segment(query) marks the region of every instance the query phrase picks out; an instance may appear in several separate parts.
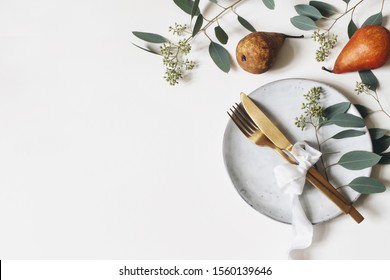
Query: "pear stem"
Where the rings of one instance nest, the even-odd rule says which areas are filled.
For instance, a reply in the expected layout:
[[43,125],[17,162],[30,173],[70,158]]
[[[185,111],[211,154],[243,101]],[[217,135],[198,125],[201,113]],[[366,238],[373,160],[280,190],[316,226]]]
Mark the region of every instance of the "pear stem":
[[328,69],[327,68],[323,66],[321,69],[326,71],[330,73],[333,73],[333,71]]
[[291,38],[295,39],[304,38],[304,35],[296,36],[292,35],[288,35],[284,34],[286,38]]

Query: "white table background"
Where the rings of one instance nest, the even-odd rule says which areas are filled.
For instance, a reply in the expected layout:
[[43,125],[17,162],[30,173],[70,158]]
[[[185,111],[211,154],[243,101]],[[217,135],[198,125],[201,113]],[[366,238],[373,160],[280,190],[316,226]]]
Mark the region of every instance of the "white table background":
[[[0,259],[285,259],[291,240],[291,226],[274,221],[258,213],[244,202],[234,188],[225,169],[222,156],[222,140],[228,117],[226,112],[239,98],[240,91],[249,93],[265,83],[284,78],[309,78],[330,84],[345,94],[351,101],[361,103],[373,109],[377,107],[370,97],[354,95],[355,81],[360,80],[357,73],[334,75],[321,70],[322,64],[331,68],[338,53],[347,40],[346,31],[349,15],[339,22],[334,30],[339,36],[339,44],[325,63],[316,62],[313,55],[317,46],[311,39],[287,40],[272,70],[262,75],[251,75],[234,66],[228,75],[214,66],[207,52],[208,40],[201,34],[194,42],[191,56],[199,65],[184,81],[172,88],[162,78],[164,69],[160,58],[137,49],[131,43],[143,44],[130,31],[156,32],[169,37],[168,26],[178,23],[188,23],[188,17],[171,0],[72,0],[64,1],[42,0],[0,0]],[[390,259],[390,192],[361,197],[356,206],[366,219],[359,226],[350,217],[343,215],[329,222],[316,226],[313,245],[306,251],[304,257],[310,259]],[[311,35],[294,28],[288,20],[295,14],[293,5],[309,1],[276,1],[276,9],[270,12],[259,0],[248,0],[236,9],[259,30]],[[228,13],[223,20],[230,36],[227,47],[232,54],[238,40],[249,32],[237,24],[234,16]],[[385,107],[390,111],[390,96],[389,63],[374,72],[381,83],[379,92]],[[359,25],[369,16],[379,11],[381,1],[365,1],[354,14]],[[368,126],[390,129],[389,119],[379,113],[368,119]],[[389,167],[374,169],[375,176],[390,185]],[[389,28],[390,3],[385,3],[385,25]],[[346,4],[340,0],[328,1],[343,10]]]

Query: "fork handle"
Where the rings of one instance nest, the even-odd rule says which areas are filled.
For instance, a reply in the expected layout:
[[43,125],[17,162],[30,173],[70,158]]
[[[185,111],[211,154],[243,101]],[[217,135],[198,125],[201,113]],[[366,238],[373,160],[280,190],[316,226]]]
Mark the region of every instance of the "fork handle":
[[[324,194],[337,206],[346,214],[348,214],[358,223],[362,222],[365,218],[353,207],[352,203],[348,202],[342,194],[326,179],[312,166],[308,171],[306,178],[312,185],[318,189]],[[297,164],[297,162],[290,157],[284,152],[279,147],[273,146],[272,148],[277,152],[284,158],[289,162],[293,164]]]

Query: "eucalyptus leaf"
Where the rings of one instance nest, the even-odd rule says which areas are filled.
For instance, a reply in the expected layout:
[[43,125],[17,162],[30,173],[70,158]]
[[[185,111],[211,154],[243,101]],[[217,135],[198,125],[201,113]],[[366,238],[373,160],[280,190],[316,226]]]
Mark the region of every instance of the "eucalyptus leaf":
[[237,18],[240,24],[248,30],[252,32],[256,32],[256,29],[246,20],[242,17],[238,15]]
[[270,9],[273,10],[275,8],[275,4],[274,0],[262,0],[265,6]]
[[[174,0],[174,3],[181,9],[186,13],[190,15],[192,15],[192,9],[194,5],[194,1],[190,0]],[[201,10],[197,9],[194,15],[196,16],[199,15],[200,11]]]
[[158,34],[145,32],[133,31],[132,33],[138,38],[147,42],[154,43],[164,43],[168,42],[168,39]]
[[373,149],[375,153],[379,154],[387,150],[390,146],[390,136],[386,135],[378,139],[374,140],[373,141]]
[[377,140],[383,137],[388,131],[389,130],[378,128],[370,128],[369,130],[370,136],[372,140]]
[[295,27],[301,30],[310,30],[317,29],[317,27],[315,23],[310,17],[306,16],[299,15],[291,18],[290,21]]
[[218,3],[217,0],[208,0],[211,2],[217,4]]
[[337,13],[338,12],[336,8],[333,6],[327,3],[320,1],[310,1],[309,4],[314,7],[317,8],[324,17],[328,17],[333,15]]
[[229,38],[226,32],[218,25],[219,26],[216,26],[214,30],[215,32],[216,37],[219,41],[220,43],[225,44],[228,42],[228,38]]
[[381,157],[375,153],[370,152],[366,151],[352,151],[343,155],[338,162],[338,164],[347,169],[352,170],[360,170],[371,167],[375,165],[380,161]]
[[365,134],[365,132],[364,131],[349,129],[350,130],[345,130],[338,133],[332,136],[331,138],[336,139],[341,139],[355,137],[360,136]]
[[373,112],[368,108],[362,105],[358,104],[354,104],[354,105],[359,112],[362,117],[365,118],[370,114]]
[[343,0],[347,5],[350,1],[351,0]]
[[199,10],[199,4],[200,0],[195,0],[192,7],[191,12],[191,19],[196,15]]
[[349,37],[350,39],[353,35],[358,29],[358,28],[352,19],[351,19],[348,25],[348,26],[347,32]]
[[162,54],[149,48],[145,48],[140,46],[133,43],[132,43],[134,46],[140,49],[148,52],[153,54],[160,55]]
[[363,71],[359,71],[359,75],[361,79],[361,80],[364,84],[368,85],[371,90],[376,91],[379,85],[379,83],[376,77],[371,70],[361,70]]
[[211,57],[214,62],[223,72],[228,73],[230,70],[230,57],[228,51],[221,45],[212,41],[209,46],[209,53]]
[[386,189],[385,185],[381,182],[379,180],[368,177],[359,177],[354,179],[348,184],[347,185],[356,191],[363,194],[380,193],[385,191]]
[[357,116],[347,113],[338,113],[329,118],[328,121],[329,122],[338,126],[343,127],[348,127],[361,128],[365,126],[365,123],[363,119]]
[[333,116],[340,113],[346,113],[349,109],[351,105],[351,103],[349,102],[342,102],[335,104],[328,107],[324,109],[323,114],[326,118],[330,119]]
[[194,26],[192,34],[192,37],[196,37],[194,36],[199,32],[202,27],[203,23],[203,18],[202,14],[199,14],[195,23]]
[[373,25],[382,25],[383,21],[383,16],[382,12],[380,12],[378,13],[373,15],[368,18],[367,19],[363,24],[362,26]]
[[303,4],[299,4],[294,6],[295,9],[298,14],[303,16],[307,16],[315,21],[320,19],[322,18],[322,14],[320,13],[318,9],[310,5]]
[[379,164],[390,164],[390,152],[385,153],[381,154],[382,157],[380,161],[379,160]]

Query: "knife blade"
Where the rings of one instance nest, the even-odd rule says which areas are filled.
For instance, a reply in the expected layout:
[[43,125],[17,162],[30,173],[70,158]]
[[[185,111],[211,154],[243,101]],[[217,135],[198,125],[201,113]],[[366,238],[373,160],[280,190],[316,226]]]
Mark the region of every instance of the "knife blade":
[[293,145],[274,123],[263,113],[260,109],[245,93],[240,93],[242,103],[246,111],[252,119],[261,130],[275,145],[281,149],[285,149],[287,150],[291,149]]
[[[242,104],[244,108],[253,121],[274,145],[281,150],[290,151],[293,145],[291,142],[273,122],[268,117],[244,92],[240,94]],[[341,193],[337,191],[331,183],[326,179],[312,166],[308,171],[307,178],[310,183],[321,191],[339,207],[344,213],[349,214],[359,223],[365,218],[353,207],[351,203],[347,201]]]

